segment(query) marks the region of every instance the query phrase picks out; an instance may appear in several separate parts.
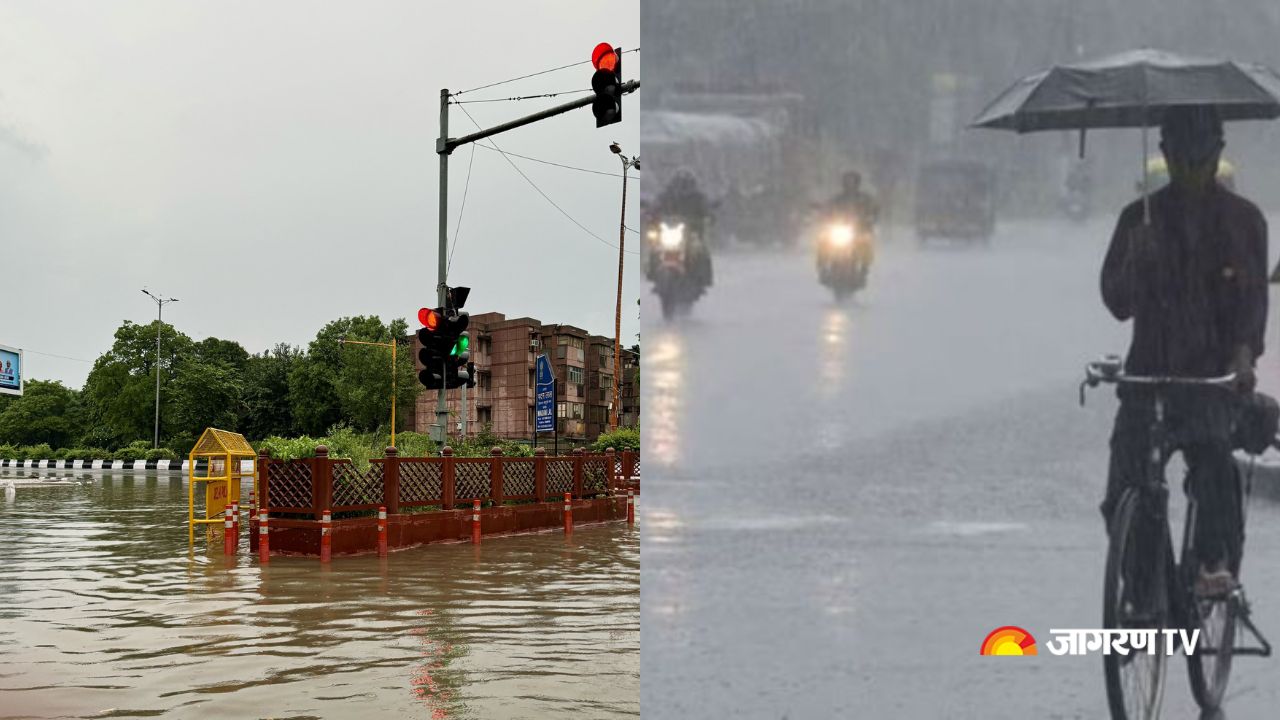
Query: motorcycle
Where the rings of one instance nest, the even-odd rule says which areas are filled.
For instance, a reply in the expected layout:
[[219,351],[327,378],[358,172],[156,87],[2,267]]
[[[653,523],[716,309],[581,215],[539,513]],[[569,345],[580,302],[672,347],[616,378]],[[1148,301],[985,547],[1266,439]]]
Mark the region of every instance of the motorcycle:
[[817,268],[820,283],[831,289],[837,301],[842,301],[865,287],[874,255],[874,233],[854,219],[846,216],[832,218],[821,226],[818,245]]
[[710,255],[704,250],[690,249],[703,247],[690,224],[682,218],[665,217],[651,224],[646,233],[648,256],[645,266],[645,272],[660,300],[664,319],[669,320],[688,311],[689,307],[705,292],[710,283]]

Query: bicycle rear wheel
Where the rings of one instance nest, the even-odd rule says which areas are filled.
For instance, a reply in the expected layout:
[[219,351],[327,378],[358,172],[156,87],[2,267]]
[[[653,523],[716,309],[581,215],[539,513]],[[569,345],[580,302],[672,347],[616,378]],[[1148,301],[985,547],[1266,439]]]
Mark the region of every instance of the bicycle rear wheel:
[[[1168,536],[1144,511],[1137,490],[1129,489],[1123,493],[1111,519],[1109,546],[1104,579],[1103,626],[1108,629],[1143,628],[1163,628],[1167,626],[1169,602],[1163,572],[1168,556]],[[1130,650],[1129,654],[1103,653],[1105,681],[1109,706],[1113,720],[1153,720],[1159,717],[1167,668],[1167,656],[1162,652],[1153,653]]]

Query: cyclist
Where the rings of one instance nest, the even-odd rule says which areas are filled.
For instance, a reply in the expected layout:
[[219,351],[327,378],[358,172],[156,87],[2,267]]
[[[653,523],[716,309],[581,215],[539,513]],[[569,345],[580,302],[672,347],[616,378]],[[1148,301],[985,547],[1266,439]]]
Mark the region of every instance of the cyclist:
[[[1127,373],[1140,375],[1219,376],[1234,372],[1241,392],[1253,390],[1255,360],[1262,353],[1267,306],[1267,231],[1264,217],[1254,204],[1221,186],[1214,178],[1224,144],[1221,115],[1213,107],[1199,106],[1168,109],[1161,125],[1161,146],[1172,181],[1150,197],[1150,223],[1145,222],[1142,199],[1129,204],[1120,216],[1102,267],[1101,287],[1104,303],[1119,321],[1133,319],[1132,342],[1124,365]],[[1240,399],[1213,389],[1183,387],[1168,393],[1167,413],[1188,468],[1187,489],[1199,504],[1196,543],[1202,562],[1195,588],[1199,595],[1227,592],[1236,585],[1231,569],[1243,538],[1235,487],[1231,432]],[[1121,386],[1117,391],[1120,401],[1112,436],[1107,492],[1100,509],[1108,520],[1124,486],[1141,481],[1151,448],[1152,396],[1147,388]]]

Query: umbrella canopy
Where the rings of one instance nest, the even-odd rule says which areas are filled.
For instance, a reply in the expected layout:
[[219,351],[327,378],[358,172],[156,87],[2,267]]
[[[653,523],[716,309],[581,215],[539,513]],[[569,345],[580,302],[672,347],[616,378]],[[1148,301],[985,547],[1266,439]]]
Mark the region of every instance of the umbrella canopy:
[[1038,131],[1096,128],[1146,127],[1158,125],[1165,109],[1174,106],[1217,106],[1224,120],[1269,119],[1280,117],[1280,76],[1267,66],[1223,60],[1194,58],[1148,48],[1121,53],[1093,61],[1059,66],[1021,79],[994,100],[971,125],[975,127],[1006,129],[1022,133]]

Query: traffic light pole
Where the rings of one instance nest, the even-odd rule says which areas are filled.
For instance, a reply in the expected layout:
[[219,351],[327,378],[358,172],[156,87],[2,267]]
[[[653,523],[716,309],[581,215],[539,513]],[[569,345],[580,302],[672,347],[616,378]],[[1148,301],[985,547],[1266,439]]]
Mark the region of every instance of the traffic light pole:
[[[441,152],[441,148],[447,146],[448,134],[448,106],[450,95],[448,89],[442,89],[440,97],[440,137],[437,143],[437,151],[439,155],[439,215],[438,220],[439,236],[438,259],[438,302],[440,307],[445,307],[447,303],[447,217],[448,195],[448,151]],[[430,435],[437,444],[443,445],[447,434],[447,417],[446,396],[447,390],[442,387],[439,391],[436,412],[436,421],[431,427]]]
[[[591,105],[596,98],[594,94],[458,138],[451,139],[448,135],[448,108],[451,95],[447,89],[442,89],[440,96],[440,135],[437,141],[436,151],[440,161],[439,166],[440,175],[438,209],[438,301],[441,308],[447,304],[447,256],[448,158],[452,151],[461,146],[583,107]],[[446,389],[440,389],[438,397],[435,424],[431,426],[432,439],[443,444],[447,435],[447,420]],[[637,79],[621,84],[618,97],[637,91],[641,85]]]

